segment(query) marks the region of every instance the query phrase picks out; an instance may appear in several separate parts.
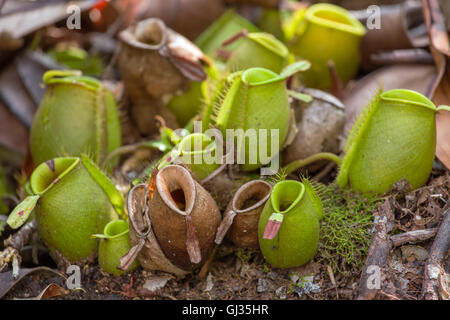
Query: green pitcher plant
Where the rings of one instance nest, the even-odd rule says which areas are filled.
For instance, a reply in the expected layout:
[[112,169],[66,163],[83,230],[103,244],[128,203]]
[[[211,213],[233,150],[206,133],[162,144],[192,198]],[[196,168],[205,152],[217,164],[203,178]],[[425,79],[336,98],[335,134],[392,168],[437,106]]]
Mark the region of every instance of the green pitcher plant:
[[450,107],[446,106],[437,107],[426,97],[415,91],[403,89],[393,89],[383,93],[380,91],[362,112],[353,126],[347,139],[342,161],[338,156],[327,153],[320,153],[305,159],[292,162],[283,169],[288,173],[317,160],[326,159],[336,162],[340,167],[336,182],[341,187],[349,186],[354,191],[383,194],[393,188],[395,183],[403,179],[407,181],[413,190],[423,186],[429,178],[434,160],[436,144],[436,134],[435,117],[437,112],[450,111]]
[[222,163],[222,150],[217,149],[217,145],[213,139],[204,133],[192,133],[180,138],[175,147],[169,152],[162,156],[157,165],[158,170],[175,163],[183,164],[186,167],[200,180],[207,178],[212,173],[219,168]]
[[286,46],[281,42],[275,38],[272,34],[260,32],[250,33],[244,31],[232,37],[229,41],[225,42],[226,46],[241,38],[242,41],[237,48],[233,50],[227,62],[227,69],[231,72],[248,69],[254,67],[259,67],[268,69],[276,73],[280,73],[287,64],[288,66],[289,58],[289,52]]
[[254,23],[263,31],[272,34],[280,40],[284,42],[285,40],[284,34],[282,26],[283,22],[286,18],[286,16],[289,16],[289,12],[284,12],[280,10],[276,9],[272,9],[264,8]]
[[322,204],[320,198],[311,182],[303,178],[301,182],[294,180],[286,180],[278,182],[273,186],[269,200],[267,201],[259,219],[258,228],[258,236],[260,248],[264,257],[272,266],[282,268],[288,268],[300,266],[306,263],[313,258],[317,250],[319,238],[319,221],[323,216]]
[[8,218],[7,223],[14,229],[18,228],[27,221],[33,212],[37,222],[38,232],[41,238],[55,256],[64,258],[70,262],[79,262],[91,257],[97,252],[98,240],[90,238],[94,234],[101,233],[108,222],[115,220],[120,216],[126,218],[123,198],[109,179],[96,165],[93,160],[84,155],[80,158],[76,157],[65,157],[49,160],[39,165],[32,173],[29,183],[33,194],[24,199],[13,211]]
[[99,165],[109,153],[121,145],[121,131],[116,104],[112,93],[103,86],[101,82],[93,78],[84,76],[78,71],[63,71],[53,70],[45,73],[43,77],[47,90],[35,115],[30,135],[30,146],[32,158],[36,165],[57,157],[68,156],[79,156],[83,153],[89,154]]
[[[223,45],[221,44],[235,34],[245,29],[250,32],[257,32],[258,28],[233,10],[228,10],[218,19],[214,22],[195,40],[195,44],[207,55],[215,59],[221,59],[220,53],[216,51]],[[232,51],[239,45],[240,40],[231,45],[228,49]]]
[[298,61],[288,66],[279,74],[264,68],[252,68],[231,74],[223,84],[216,99],[212,101],[210,108],[205,110],[203,117],[203,124],[206,128],[211,125],[219,129],[227,140],[231,139],[227,133],[228,129],[233,129],[236,140],[236,148],[238,152],[237,160],[243,171],[252,171],[270,162],[272,158],[278,154],[287,136],[289,127],[291,113],[289,99],[289,95],[299,98],[303,98],[286,88],[286,79],[298,72],[306,70],[311,66],[307,61]]
[[216,144],[212,139],[205,134],[201,133],[193,133],[183,138],[177,147],[180,159],[186,164],[198,179],[202,180],[209,176],[212,173],[220,167],[220,163],[216,157],[216,151],[221,154],[221,150],[216,150]]
[[201,112],[203,104],[211,99],[211,92],[215,82],[220,78],[219,73],[211,61],[211,65],[205,68],[208,78],[201,82],[190,81],[189,86],[189,90],[183,94],[174,96],[167,105],[167,107],[175,116],[178,124],[182,127],[186,126],[189,122],[192,119]]
[[361,58],[360,55],[360,42],[366,31],[363,25],[346,10],[335,5],[323,3],[319,3],[311,6],[302,14],[302,18],[296,28],[294,37],[290,40],[292,52],[298,57],[305,59],[311,62],[311,69],[301,75],[301,78],[308,87],[323,89],[327,89],[331,87],[332,83],[329,66],[329,61],[333,62],[337,73],[339,77],[343,82],[347,82],[355,76],[357,72]]
[[126,271],[117,269],[120,264],[120,258],[128,253],[131,248],[129,233],[129,225],[127,221],[121,220],[112,220],[105,227],[102,234],[95,234],[91,237],[100,239],[98,254],[98,261],[100,268],[104,271],[117,276],[121,275],[136,268],[139,264],[137,260],[134,261]]

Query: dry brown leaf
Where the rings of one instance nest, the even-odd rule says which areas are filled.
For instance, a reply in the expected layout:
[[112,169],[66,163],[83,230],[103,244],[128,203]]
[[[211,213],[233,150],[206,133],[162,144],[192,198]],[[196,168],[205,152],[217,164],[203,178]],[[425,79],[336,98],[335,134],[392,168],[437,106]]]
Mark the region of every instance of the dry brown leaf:
[[0,102],[0,146],[1,146],[9,150],[13,150],[23,155],[25,154],[26,150],[27,143],[28,137],[28,131],[24,124],[19,121],[6,107],[5,105]]
[[64,278],[64,275],[55,270],[45,267],[35,267],[37,268],[28,269],[24,268],[20,269],[18,278],[14,279],[12,275],[12,271],[0,273],[0,299],[8,293],[10,289],[11,289],[18,283],[27,276],[33,273],[38,272],[50,272],[55,274]]
[[450,300],[450,275],[448,274],[439,274],[439,285],[441,296],[443,300]]
[[[450,111],[442,111],[437,113],[436,120],[436,136],[437,142],[436,151],[436,155],[443,164],[450,170]],[[445,75],[438,88],[437,89],[433,98],[433,102],[438,105],[445,104],[450,106],[450,67],[447,65],[447,70]]]
[[73,5],[76,5],[82,11],[89,9],[96,3],[92,1],[83,1],[61,2],[57,3],[50,1],[36,3],[19,1],[7,1],[2,10],[2,17],[0,20],[0,29],[1,31],[9,34],[12,39],[19,39],[45,26],[52,24],[70,16],[71,12],[68,8]]
[[[445,19],[440,9],[438,0],[422,0],[424,16],[431,42],[431,50],[433,54],[438,73],[430,94],[434,103],[438,105],[450,105],[450,69],[449,65],[450,49],[450,43],[445,24]],[[436,155],[446,167],[450,169],[450,112],[444,111],[438,113],[436,120],[437,141],[436,150]]]
[[54,283],[51,283],[41,291],[41,293],[37,296],[32,298],[20,299],[23,300],[44,300],[55,297],[60,296],[67,295],[69,292],[69,290],[65,289],[58,285]]

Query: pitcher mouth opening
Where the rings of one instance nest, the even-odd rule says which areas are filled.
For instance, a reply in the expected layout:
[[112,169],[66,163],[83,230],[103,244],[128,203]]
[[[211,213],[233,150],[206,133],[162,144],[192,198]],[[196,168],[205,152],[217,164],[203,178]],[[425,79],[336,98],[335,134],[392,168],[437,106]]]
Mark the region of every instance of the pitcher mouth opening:
[[181,166],[175,165],[170,165],[163,168],[158,174],[156,178],[156,187],[159,194],[164,203],[172,210],[183,216],[189,215],[193,209],[195,200],[196,188],[194,180],[188,170]]
[[33,192],[38,195],[44,194],[47,191],[55,184],[64,176],[74,169],[80,162],[80,158],[72,157],[68,157],[64,158],[56,158],[52,159],[40,164],[34,171],[31,176],[30,181],[30,185]]
[[305,18],[314,23],[321,25],[325,27],[329,27],[344,31],[358,36],[363,36],[366,32],[364,26],[354,17],[346,10],[342,8],[335,5],[324,3],[320,3],[314,5],[307,9],[305,14]]
[[270,196],[271,189],[271,185],[266,182],[262,181],[252,181],[246,184],[245,184],[237,191],[237,195],[245,195],[241,197],[239,196],[233,198],[233,204],[232,202],[233,211],[237,213],[237,214],[244,213],[251,211],[264,205]]
[[159,19],[155,18],[151,18],[146,20],[138,22],[137,24],[128,29],[123,30],[119,35],[119,38],[126,43],[135,47],[146,49],[157,50],[165,44],[167,40],[167,36],[166,27],[164,23]]
[[104,230],[104,234],[108,239],[112,239],[117,238],[128,233],[129,231],[129,225],[126,221],[122,220],[113,220],[115,221],[111,221],[105,226]]
[[427,108],[431,110],[436,111],[436,107],[433,102],[423,95],[415,91],[406,89],[392,89],[381,94],[381,100],[391,101],[410,104]]
[[263,68],[250,68],[245,71],[242,75],[242,80],[246,83],[253,86],[266,84],[276,80],[285,80],[283,79],[278,79],[279,75],[270,70]]
[[290,54],[289,53],[288,49],[280,41],[270,34],[260,33],[251,33],[247,35],[248,38],[256,42],[275,53],[280,56],[282,57],[286,57]]
[[87,76],[83,76],[81,71],[77,70],[50,70],[45,72],[43,76],[43,80],[46,85],[66,84],[73,85],[78,85],[95,92],[102,89],[103,86],[100,81],[94,78]]
[[298,181],[292,180],[286,180],[277,183],[272,189],[271,196],[271,203],[274,210],[278,213],[286,214],[298,204],[304,195],[305,189],[304,185]]
[[201,133],[193,133],[183,138],[179,144],[179,148],[182,154],[189,155],[197,155],[207,153],[212,153],[216,149],[216,145],[212,139],[206,135]]

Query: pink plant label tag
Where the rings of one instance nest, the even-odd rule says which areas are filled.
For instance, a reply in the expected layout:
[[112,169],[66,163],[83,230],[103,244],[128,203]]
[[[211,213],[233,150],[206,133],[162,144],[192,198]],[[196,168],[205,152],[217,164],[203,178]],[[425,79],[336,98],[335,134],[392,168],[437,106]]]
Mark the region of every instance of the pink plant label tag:
[[187,235],[186,246],[189,257],[191,262],[195,264],[196,264],[200,263],[202,259],[200,246],[196,231],[192,219],[190,215],[186,215],[186,219]]
[[263,233],[263,239],[268,239],[270,240],[274,238],[278,233],[284,218],[283,214],[274,212],[269,218]]

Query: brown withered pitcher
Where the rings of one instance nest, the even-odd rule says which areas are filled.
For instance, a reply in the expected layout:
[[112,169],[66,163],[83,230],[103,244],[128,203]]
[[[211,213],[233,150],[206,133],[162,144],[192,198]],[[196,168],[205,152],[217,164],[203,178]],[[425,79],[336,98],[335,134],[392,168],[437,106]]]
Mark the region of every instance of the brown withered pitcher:
[[[130,239],[133,247],[128,254],[121,259],[121,268],[125,269],[137,257],[142,266],[147,269],[165,271],[182,277],[197,267],[201,266],[211,252],[216,232],[221,220],[221,216],[216,204],[207,191],[195,180],[187,169],[178,165],[169,165],[158,172],[156,176],[153,195],[149,195],[149,188],[143,184],[133,187],[128,197],[128,207],[130,222]],[[149,206],[147,204],[150,197]]]
[[153,230],[164,253],[175,265],[186,270],[191,270],[203,263],[208,257],[213,246],[215,235],[221,219],[221,215],[214,200],[206,190],[197,182],[193,178],[187,169],[178,165],[169,165],[161,170],[156,177],[156,186],[153,198],[150,203],[149,213],[153,226]]
[[269,199],[271,191],[271,185],[265,181],[259,180],[255,180],[247,183],[240,187],[226,209],[225,214],[217,233],[215,243],[220,244],[225,236],[233,242],[237,247],[252,248],[259,248],[258,239],[258,222],[261,213],[267,200]]
[[149,208],[147,204],[148,194],[148,187],[144,184],[139,184],[132,188],[129,193],[127,202],[130,224],[130,240],[132,248],[127,255],[121,258],[121,262],[120,269],[126,270],[133,262],[137,258],[143,268],[150,270],[156,270],[168,272],[180,277],[183,277],[190,272],[182,269],[176,266],[166,257],[159,244],[153,231],[151,221],[149,215]]
[[[189,40],[167,27],[161,19],[151,18],[139,22],[122,31],[119,35],[120,43],[118,62],[126,93],[132,103],[132,114],[141,132],[145,134],[158,132],[156,126],[152,126],[154,115],[161,115],[169,126],[177,127],[174,115],[164,106],[174,94],[180,94],[188,90],[190,81],[203,81],[207,77],[204,66],[209,64],[202,52]],[[133,109],[134,108],[146,109],[146,112],[140,112]],[[152,122],[148,123],[148,117]]]

